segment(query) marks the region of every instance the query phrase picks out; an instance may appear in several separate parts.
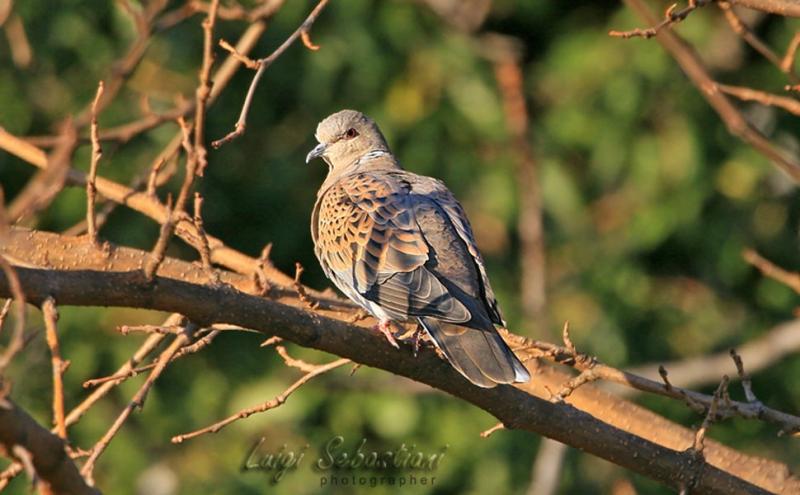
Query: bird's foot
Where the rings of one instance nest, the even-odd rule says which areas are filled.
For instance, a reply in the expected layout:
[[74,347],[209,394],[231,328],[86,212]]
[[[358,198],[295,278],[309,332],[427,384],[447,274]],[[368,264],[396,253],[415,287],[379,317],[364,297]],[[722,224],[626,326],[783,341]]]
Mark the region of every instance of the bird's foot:
[[413,354],[415,358],[418,356],[418,352],[420,348],[421,344],[421,339],[423,332],[422,326],[417,326],[411,338],[412,345],[413,350]]
[[381,332],[392,346],[399,349],[399,345],[396,340],[391,330],[392,329],[390,320],[381,320],[378,324],[373,327],[376,330]]

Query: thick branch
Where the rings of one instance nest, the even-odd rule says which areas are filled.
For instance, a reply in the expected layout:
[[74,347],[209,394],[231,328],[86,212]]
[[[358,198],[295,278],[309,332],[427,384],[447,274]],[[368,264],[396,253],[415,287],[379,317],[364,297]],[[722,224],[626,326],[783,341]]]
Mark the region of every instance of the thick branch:
[[[697,475],[697,458],[685,451],[694,443],[694,433],[651,412],[587,385],[578,388],[563,402],[554,403],[545,399],[571,377],[548,366],[538,366],[531,382],[524,387],[499,386],[493,389],[479,389],[465,380],[430,349],[423,349],[416,358],[406,347],[396,350],[387,345],[380,335],[346,323],[350,313],[319,308],[313,313],[303,309],[300,300],[291,306],[233,290],[229,287],[205,285],[207,275],[200,265],[167,259],[152,283],[146,282],[139,267],[148,254],[134,249],[110,247],[110,254],[81,252],[71,239],[49,234],[14,230],[6,246],[0,248],[8,259],[30,258],[32,253],[47,252],[51,263],[43,268],[16,268],[29,301],[37,303],[51,295],[63,305],[97,305],[137,307],[182,313],[202,326],[223,322],[257,330],[309,347],[325,351],[425,383],[472,403],[496,417],[508,427],[532,431],[571,445],[675,487],[680,487],[690,478],[697,476],[696,493],[797,493],[800,483],[783,464],[742,454],[712,441],[706,441],[704,453],[707,464]],[[247,277],[226,273],[222,280],[237,288],[254,288]],[[0,295],[10,294],[4,277],[0,282]],[[28,259],[26,265],[36,267],[36,260]]]
[[46,493],[97,495],[97,491],[87,485],[66,451],[64,441],[37,423],[33,418],[7,398],[0,400],[0,442],[7,455],[14,457],[12,452],[19,451],[20,447],[29,454],[37,476],[47,484],[50,491]]

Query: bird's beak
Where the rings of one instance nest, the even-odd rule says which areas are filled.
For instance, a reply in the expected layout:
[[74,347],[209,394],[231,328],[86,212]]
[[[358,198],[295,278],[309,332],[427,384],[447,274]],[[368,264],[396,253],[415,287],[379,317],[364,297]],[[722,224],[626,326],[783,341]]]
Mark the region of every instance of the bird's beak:
[[306,155],[306,163],[308,163],[312,160],[316,158],[321,157],[325,153],[327,146],[325,143],[320,143]]

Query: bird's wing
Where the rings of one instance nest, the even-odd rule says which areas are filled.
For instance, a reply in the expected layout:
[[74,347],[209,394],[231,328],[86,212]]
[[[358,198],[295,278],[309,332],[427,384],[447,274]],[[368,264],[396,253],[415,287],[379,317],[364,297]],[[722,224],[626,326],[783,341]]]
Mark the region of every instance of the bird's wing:
[[416,204],[409,184],[390,175],[364,172],[344,177],[322,194],[318,202],[315,215],[316,231],[312,228],[317,256],[327,274],[350,296],[353,292],[378,305],[393,318],[404,319],[410,316],[431,316],[451,322],[467,322],[472,316],[468,310],[426,266],[432,254],[415,215]]
[[[404,173],[408,176],[414,193],[427,198],[438,206],[464,245],[472,263],[477,267],[480,287],[480,295],[474,294],[483,300],[490,319],[495,323],[505,327],[505,322],[500,311],[495,295],[490,284],[484,261],[480,253],[471,227],[463,208],[443,182],[434,178]],[[463,260],[466,265],[467,260]]]

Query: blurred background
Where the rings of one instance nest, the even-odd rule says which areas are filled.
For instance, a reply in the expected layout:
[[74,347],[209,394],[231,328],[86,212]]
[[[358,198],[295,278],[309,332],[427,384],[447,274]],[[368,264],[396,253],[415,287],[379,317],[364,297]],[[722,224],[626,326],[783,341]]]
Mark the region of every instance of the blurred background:
[[[791,290],[758,274],[740,258],[744,247],[753,247],[783,267],[797,269],[798,198],[794,186],[768,160],[732,136],[656,40],[610,38],[607,31],[644,25],[617,1],[582,2],[354,0],[330,3],[312,29],[316,53],[298,43],[267,70],[256,95],[245,136],[209,154],[209,168],[197,187],[205,197],[205,229],[231,246],[255,257],[271,241],[273,263],[291,275],[297,260],[306,268],[302,282],[321,290],[329,286],[313,255],[308,218],[327,167],[320,161],[304,165],[318,120],[344,107],[362,110],[377,121],[406,169],[443,179],[465,204],[511,331],[557,342],[563,321],[570,320],[575,345],[609,364],[625,368],[706,355],[744,344],[793,317],[797,297]],[[306,385],[281,408],[236,423],[218,433],[174,445],[168,439],[275,396],[299,376],[270,349],[259,348],[260,336],[226,331],[207,349],[172,365],[100,460],[94,476],[106,493],[174,494],[351,493],[352,489],[320,486],[321,474],[310,468],[326,441],[339,434],[353,450],[364,437],[372,450],[397,449],[402,443],[433,454],[448,446],[431,486],[405,487],[409,493],[535,493],[533,466],[542,440],[533,434],[499,432],[486,439],[478,437],[495,419],[463,402],[382,371],[341,369]],[[0,41],[0,126],[18,136],[55,135],[58,122],[84,108],[137,34],[129,17],[115,2],[17,0]],[[100,118],[101,129],[139,118],[143,95],[156,112],[172,108],[178,93],[192,99],[202,49],[201,13],[154,37],[126,87]],[[68,409],[84,398],[83,380],[112,373],[142,341],[142,335],[120,336],[116,325],[161,322],[165,315],[124,309],[62,307],[60,324],[62,353],[71,362],[65,386]],[[781,93],[787,78],[735,36],[717,8],[694,11],[676,30],[694,44],[718,80]],[[568,448],[561,466],[548,471],[557,478],[556,493],[670,493],[663,486],[606,462]],[[12,397],[46,426],[50,421],[51,379],[47,347],[40,335],[14,363]],[[709,436],[743,451],[800,466],[800,445],[762,422],[735,420],[713,426]],[[145,170],[178,129],[172,122],[122,145],[106,144],[99,174],[127,184]],[[758,398],[777,409],[796,413],[800,400],[800,358],[795,354],[754,374]],[[89,447],[101,436],[140,384],[140,377],[116,389],[70,431],[77,447]],[[158,225],[136,213],[118,207],[100,232],[103,239],[149,250],[158,236]],[[262,452],[308,447],[304,463],[273,486],[270,473],[238,471],[250,447],[263,436]],[[209,111],[206,134],[211,141],[232,129],[253,73],[241,69]],[[797,150],[798,119],[758,104],[741,104],[748,120],[785,148]],[[299,25],[316,2],[291,1],[279,10],[252,55],[269,54]],[[85,191],[72,187],[35,221],[38,228],[59,232],[84,219]],[[780,17],[741,12],[760,37],[782,53],[800,24]],[[524,229],[537,202],[523,209],[533,176],[539,181],[545,264],[522,262],[532,251]],[[7,198],[13,198],[36,169],[0,151],[0,181]],[[696,426],[703,420],[679,402],[652,397],[632,398],[685,426]],[[514,120],[508,87],[518,75],[529,116],[527,127]],[[219,20],[216,35],[234,43],[248,22]],[[290,346],[291,355],[320,363],[330,356]],[[76,168],[88,169],[90,148],[82,145],[74,159]],[[169,254],[193,260],[196,253],[175,241]],[[27,494],[29,481],[19,476],[8,491]],[[391,487],[360,488],[365,493],[390,493]],[[29,47],[27,55],[19,50],[20,28]],[[31,310],[31,327],[42,326],[38,312]],[[159,193],[177,190],[181,174]],[[701,390],[713,392],[717,377]],[[659,12],[667,4],[649,2]]]

